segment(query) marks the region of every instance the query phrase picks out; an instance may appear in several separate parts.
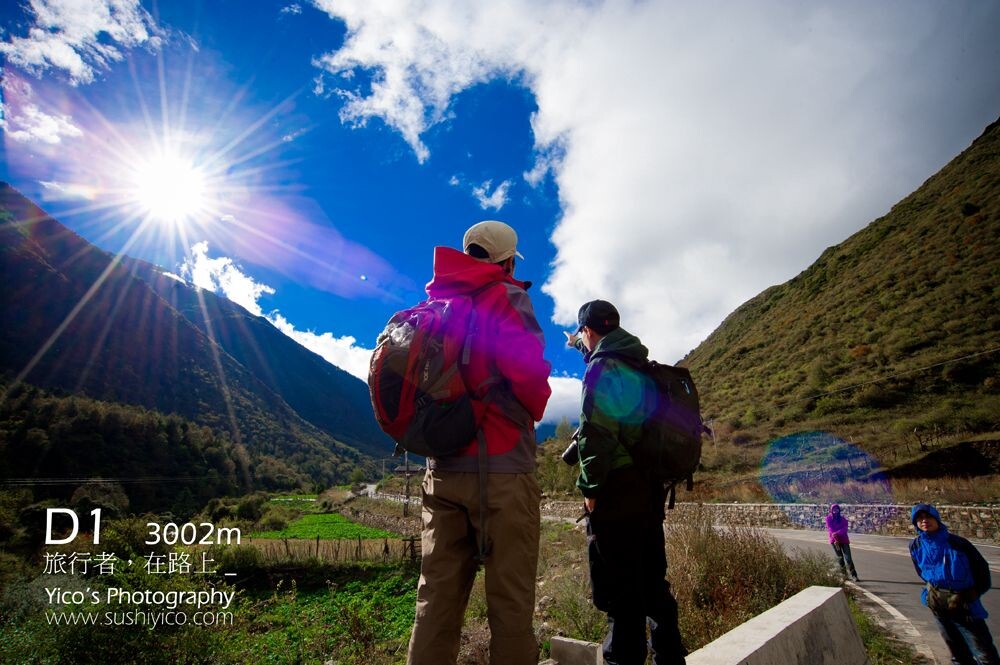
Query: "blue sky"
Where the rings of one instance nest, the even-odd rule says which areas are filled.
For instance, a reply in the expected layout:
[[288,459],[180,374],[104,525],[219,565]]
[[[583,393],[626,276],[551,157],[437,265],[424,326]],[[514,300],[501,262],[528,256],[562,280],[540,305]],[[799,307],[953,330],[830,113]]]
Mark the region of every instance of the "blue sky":
[[625,326],[640,335],[660,360],[675,362],[713,330],[731,310],[766,287],[792,278],[820,254],[889,209],[972,141],[1000,110],[1000,6],[993,3],[820,3],[528,2],[473,3],[431,0],[422,3],[173,1],[161,3],[35,0],[0,7],[3,66],[3,134],[0,176],[99,247],[148,260],[245,305],[328,359],[356,374],[391,312],[420,300],[435,244],[457,245],[466,227],[484,218],[507,220],[520,234],[518,277],[534,281],[533,298],[557,378],[550,420],[575,411],[581,362],[561,336],[582,301],[601,296],[619,304]]

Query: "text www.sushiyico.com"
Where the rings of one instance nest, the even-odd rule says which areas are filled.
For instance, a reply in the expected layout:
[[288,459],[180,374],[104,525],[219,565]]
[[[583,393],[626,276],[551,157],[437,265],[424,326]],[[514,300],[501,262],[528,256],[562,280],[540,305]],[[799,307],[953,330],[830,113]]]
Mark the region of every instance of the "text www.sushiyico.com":
[[49,625],[146,626],[150,628],[161,626],[229,626],[234,624],[234,616],[232,612],[221,612],[201,611],[190,614],[174,611],[149,611],[139,610],[125,611],[85,612],[79,611],[63,612],[48,610],[45,615]]

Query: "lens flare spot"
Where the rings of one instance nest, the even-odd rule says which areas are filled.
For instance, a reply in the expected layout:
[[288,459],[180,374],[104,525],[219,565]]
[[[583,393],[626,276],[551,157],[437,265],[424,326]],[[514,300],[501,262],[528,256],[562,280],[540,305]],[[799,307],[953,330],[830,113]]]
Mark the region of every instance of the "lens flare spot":
[[846,503],[889,504],[893,503],[890,483],[878,461],[863,451],[854,443],[845,441],[827,432],[813,431],[784,436],[769,443],[759,473],[760,483],[775,501],[781,503]]

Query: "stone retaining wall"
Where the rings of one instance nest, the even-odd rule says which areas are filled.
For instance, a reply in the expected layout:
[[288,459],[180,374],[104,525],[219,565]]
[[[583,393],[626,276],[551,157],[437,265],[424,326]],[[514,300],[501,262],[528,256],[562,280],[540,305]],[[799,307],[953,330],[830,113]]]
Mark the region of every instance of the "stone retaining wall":
[[[708,511],[714,524],[771,528],[798,528],[820,530],[825,529],[824,518],[828,510],[827,504],[702,504],[678,502],[675,508],[678,514],[701,510]],[[889,535],[912,536],[914,531],[910,521],[910,505],[840,504],[844,516],[850,521],[850,532]],[[971,539],[1000,542],[1000,507],[956,506],[937,506],[943,520],[952,532]],[[548,501],[541,505],[544,514],[576,519],[581,513],[581,502]]]

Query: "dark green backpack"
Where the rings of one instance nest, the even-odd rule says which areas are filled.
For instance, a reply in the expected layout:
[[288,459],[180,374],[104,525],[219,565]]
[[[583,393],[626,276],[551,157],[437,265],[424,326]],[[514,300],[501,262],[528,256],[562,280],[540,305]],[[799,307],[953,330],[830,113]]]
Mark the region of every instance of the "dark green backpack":
[[652,361],[644,361],[612,353],[600,353],[619,360],[649,378],[656,391],[647,396],[644,408],[644,420],[640,439],[630,450],[634,463],[653,477],[663,481],[669,492],[669,508],[674,507],[676,483],[686,481],[688,491],[693,489],[693,475],[700,461],[702,446],[701,435],[707,431],[701,419],[699,396],[689,370]]

